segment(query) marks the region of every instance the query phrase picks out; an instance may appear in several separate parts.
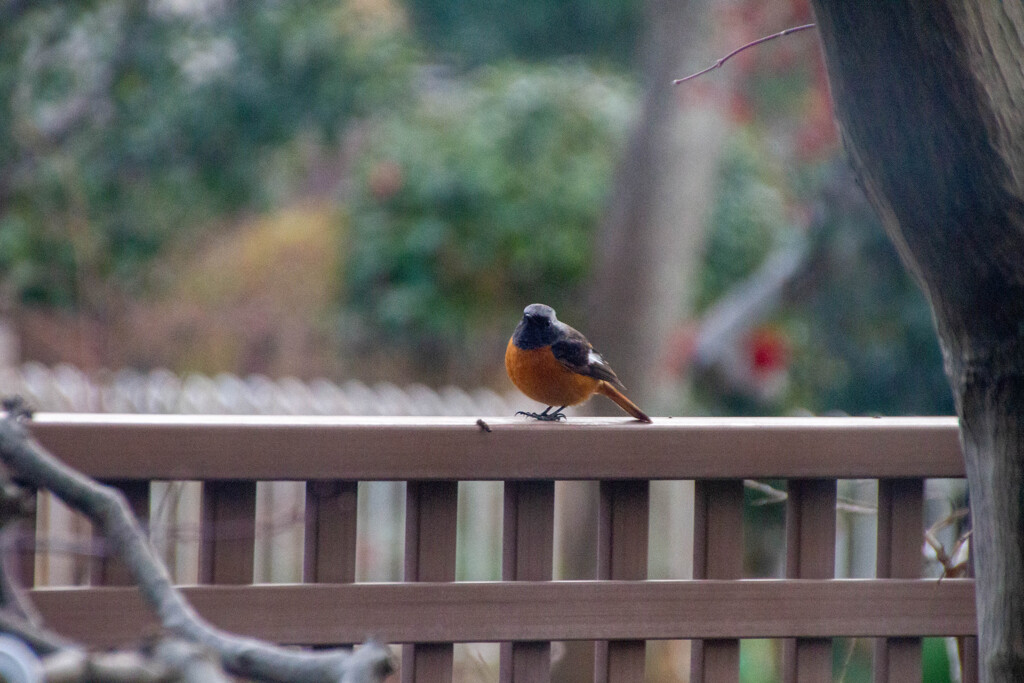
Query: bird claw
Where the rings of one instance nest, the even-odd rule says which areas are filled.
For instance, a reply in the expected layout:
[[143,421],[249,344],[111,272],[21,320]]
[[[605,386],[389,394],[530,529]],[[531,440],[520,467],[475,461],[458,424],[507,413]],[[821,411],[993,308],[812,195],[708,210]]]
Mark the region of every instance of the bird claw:
[[523,411],[517,411],[515,415],[522,415],[542,421],[558,421],[563,419],[567,419],[565,414],[563,412],[557,411],[553,413],[549,413],[546,411],[542,413],[538,413]]

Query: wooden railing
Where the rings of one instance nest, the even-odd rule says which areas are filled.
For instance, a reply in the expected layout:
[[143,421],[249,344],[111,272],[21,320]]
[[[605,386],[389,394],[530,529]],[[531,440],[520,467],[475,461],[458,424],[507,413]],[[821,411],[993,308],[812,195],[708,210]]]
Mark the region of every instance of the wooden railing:
[[[972,636],[977,632],[971,579],[921,579],[924,479],[964,477],[956,425],[952,418],[878,419],[659,419],[649,426],[622,420],[582,420],[549,425],[508,419],[434,418],[283,418],[44,415],[36,417],[31,430],[46,447],[80,470],[121,487],[139,514],[147,513],[150,480],[203,480],[200,585],[184,589],[199,611],[221,627],[283,643],[322,645],[360,642],[369,636],[403,645],[403,681],[451,681],[453,642],[502,642],[500,681],[544,681],[550,678],[551,640],[595,641],[595,681],[643,681],[646,640],[692,639],[692,681],[738,681],[740,638],[785,638],[784,681],[831,681],[833,637],[875,637],[875,681],[921,681],[923,636]],[[306,481],[305,584],[253,585],[253,534],[210,532],[226,525],[237,532],[253,526],[257,480]],[[31,596],[57,630],[88,643],[106,645],[130,641],[156,626],[133,587],[35,588]],[[404,583],[355,583],[357,481],[407,481]],[[504,481],[503,557],[501,582],[455,582],[458,481]],[[647,581],[649,486],[651,480],[695,480],[694,580]],[[555,480],[599,480],[597,577],[586,581],[551,581]],[[743,479],[787,479],[786,580],[742,580]],[[866,479],[878,481],[877,579],[834,580],[837,479]],[[108,587],[129,582],[114,561],[101,561],[91,576]],[[974,680],[976,664],[968,657],[963,680]]]

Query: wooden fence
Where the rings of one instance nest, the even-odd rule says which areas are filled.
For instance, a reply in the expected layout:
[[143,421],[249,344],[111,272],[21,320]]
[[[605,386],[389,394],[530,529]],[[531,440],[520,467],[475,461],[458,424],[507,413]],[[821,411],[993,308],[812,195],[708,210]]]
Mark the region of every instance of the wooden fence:
[[[41,414],[31,428],[42,443],[73,466],[122,488],[139,514],[146,515],[151,480],[201,480],[203,488],[200,584],[184,590],[202,614],[223,628],[284,643],[323,645],[359,642],[369,636],[403,645],[402,681],[450,681],[455,642],[501,642],[500,681],[544,681],[550,678],[551,641],[595,641],[595,681],[643,681],[647,639],[691,639],[693,681],[738,681],[740,638],[785,638],[784,681],[832,681],[832,637],[875,637],[875,681],[921,681],[923,636],[973,636],[976,631],[972,580],[921,578],[924,479],[964,477],[955,419],[948,418],[658,419],[650,426],[622,420],[583,420],[549,425],[510,419],[426,418],[187,417]],[[105,587],[35,588],[31,595],[55,629],[96,646],[130,642],[156,626],[133,588],[117,562],[99,559],[91,577]],[[256,482],[260,480],[298,480],[306,483],[305,584],[252,585]],[[404,583],[355,583],[357,481],[406,481]],[[455,582],[458,481],[504,481],[502,582]],[[651,480],[695,481],[694,581],[647,581],[649,486]],[[597,577],[587,581],[552,581],[554,489],[555,480],[599,481]],[[743,479],[787,479],[786,580],[742,579]],[[877,579],[835,580],[836,483],[840,479],[878,479]],[[975,680],[976,664],[969,655],[963,680]]]

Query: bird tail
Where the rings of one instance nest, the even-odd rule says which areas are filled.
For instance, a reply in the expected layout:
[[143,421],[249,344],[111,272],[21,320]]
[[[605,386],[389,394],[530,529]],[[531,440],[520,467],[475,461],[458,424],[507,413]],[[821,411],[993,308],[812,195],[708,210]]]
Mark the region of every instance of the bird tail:
[[623,410],[636,419],[646,423],[652,423],[651,418],[643,412],[640,408],[617,389],[606,381],[602,381],[596,391],[606,396],[620,406]]

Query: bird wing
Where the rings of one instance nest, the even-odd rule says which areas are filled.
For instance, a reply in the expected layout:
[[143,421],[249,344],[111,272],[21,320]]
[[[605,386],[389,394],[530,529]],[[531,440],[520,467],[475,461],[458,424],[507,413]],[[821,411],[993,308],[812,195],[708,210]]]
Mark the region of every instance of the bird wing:
[[583,335],[573,328],[565,326],[562,337],[551,345],[552,353],[559,362],[570,371],[602,380],[621,388],[625,388],[610,366],[593,348]]

